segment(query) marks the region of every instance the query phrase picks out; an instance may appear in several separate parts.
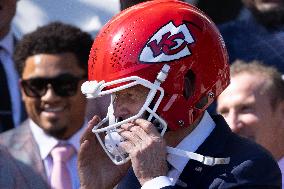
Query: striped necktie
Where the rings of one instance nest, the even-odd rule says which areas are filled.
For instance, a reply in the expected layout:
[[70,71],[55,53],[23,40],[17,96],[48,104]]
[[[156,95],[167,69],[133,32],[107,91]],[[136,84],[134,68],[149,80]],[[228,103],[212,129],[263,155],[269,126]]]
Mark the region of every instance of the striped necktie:
[[53,160],[53,166],[51,174],[51,188],[54,189],[72,189],[72,181],[70,173],[69,169],[68,171],[67,163],[72,157],[75,153],[75,149],[70,145],[59,145],[61,146],[57,146],[51,151],[51,155]]

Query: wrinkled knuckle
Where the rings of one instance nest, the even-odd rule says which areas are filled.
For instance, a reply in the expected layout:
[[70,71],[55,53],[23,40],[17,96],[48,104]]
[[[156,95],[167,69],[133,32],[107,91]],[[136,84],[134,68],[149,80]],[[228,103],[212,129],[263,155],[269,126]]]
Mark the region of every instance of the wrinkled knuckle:
[[137,126],[133,126],[131,129],[131,131],[137,132],[140,131],[141,128]]
[[150,122],[147,123],[147,128],[150,128],[155,126]]
[[152,137],[152,140],[156,143],[163,143],[163,139],[160,137]]
[[158,143],[157,142],[155,139],[151,138],[148,142],[148,146],[154,146]]

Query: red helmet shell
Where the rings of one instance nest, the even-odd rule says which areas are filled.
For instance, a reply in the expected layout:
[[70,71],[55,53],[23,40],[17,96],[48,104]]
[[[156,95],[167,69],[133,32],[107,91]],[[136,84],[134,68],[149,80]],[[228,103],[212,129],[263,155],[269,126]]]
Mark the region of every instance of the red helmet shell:
[[[229,83],[229,73],[228,58],[223,39],[215,25],[205,14],[195,7],[183,2],[172,0],[156,0],[139,4],[123,11],[107,23],[102,29],[96,38],[92,47],[89,58],[89,80],[104,81],[108,82],[114,80],[131,76],[138,76],[153,82],[164,64],[170,65],[170,70],[167,78],[161,86],[165,91],[165,95],[157,111],[160,116],[167,121],[169,127],[173,130],[177,129],[181,126],[187,126],[193,123],[210,104],[226,87]],[[194,76],[194,83],[192,95],[187,100],[184,96],[184,79],[189,70]],[[180,52],[186,48],[185,54]]]

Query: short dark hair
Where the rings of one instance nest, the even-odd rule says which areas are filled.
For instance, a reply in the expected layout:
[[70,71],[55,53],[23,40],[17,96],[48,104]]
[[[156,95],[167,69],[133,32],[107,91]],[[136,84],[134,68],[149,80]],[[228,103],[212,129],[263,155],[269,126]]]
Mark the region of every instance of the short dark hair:
[[87,73],[88,65],[88,60],[89,54],[93,41],[91,35],[83,31],[76,27],[71,25],[58,22],[53,22],[49,24],[38,28],[35,31],[25,35],[23,37],[17,44],[14,53],[14,59],[16,66],[17,70],[19,73],[20,77],[22,77],[23,70],[25,66],[25,62],[27,58],[34,55],[43,53],[48,54],[56,54],[69,52],[74,54],[77,58],[80,67]]
[[250,62],[246,62],[242,60],[238,60],[234,61],[230,68],[230,73],[231,77],[244,73],[246,73],[254,75],[258,75],[266,79],[265,83],[262,87],[262,91],[270,96],[270,103],[272,108],[275,109],[279,103],[280,102],[284,101],[284,81],[281,74],[275,67],[266,65],[262,62],[258,60],[255,60]]

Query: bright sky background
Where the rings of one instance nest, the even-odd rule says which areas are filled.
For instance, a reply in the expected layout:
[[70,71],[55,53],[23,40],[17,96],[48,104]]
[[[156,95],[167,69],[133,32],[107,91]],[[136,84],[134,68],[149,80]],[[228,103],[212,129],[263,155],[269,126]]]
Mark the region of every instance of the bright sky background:
[[25,33],[35,30],[39,26],[44,25],[52,21],[60,21],[78,26],[83,30],[89,32],[94,37],[100,28],[113,16],[119,12],[120,5],[118,0],[19,0],[17,7],[17,12],[15,17],[13,21],[13,29],[19,38]]

